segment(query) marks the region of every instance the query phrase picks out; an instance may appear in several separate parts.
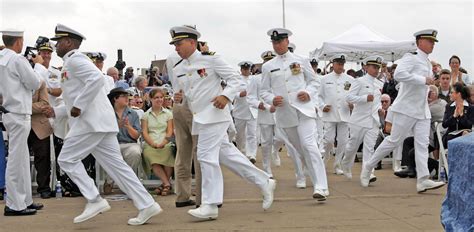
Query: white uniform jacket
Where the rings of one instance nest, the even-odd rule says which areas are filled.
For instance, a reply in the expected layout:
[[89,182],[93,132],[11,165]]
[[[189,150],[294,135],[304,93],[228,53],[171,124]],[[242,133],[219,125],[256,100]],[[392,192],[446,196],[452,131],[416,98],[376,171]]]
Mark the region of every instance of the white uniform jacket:
[[[249,83],[252,82],[255,77],[253,75],[246,77],[242,75],[238,78],[240,78],[240,87],[239,85],[238,91],[235,97],[232,112],[233,117],[237,119],[248,120],[257,119],[258,113],[258,111],[254,108],[249,105],[248,98],[248,91]],[[247,91],[247,95],[243,97],[240,97],[240,92],[242,92],[243,91]]]
[[329,112],[322,112],[322,120],[325,122],[348,122],[350,117],[350,110],[349,105],[346,101],[346,96],[349,90],[352,83],[353,79],[352,77],[344,73],[342,73],[339,75],[334,72],[332,72],[322,77],[321,81],[321,85],[319,93],[320,106],[318,110],[323,111],[324,106],[331,105],[331,108]]
[[26,58],[10,49],[6,48],[0,51],[0,91],[3,95],[3,107],[12,113],[31,115],[32,113],[32,95],[35,90],[39,89],[42,79],[40,73],[47,72],[46,68],[40,64],[35,64],[34,71]]
[[427,99],[429,87],[426,84],[426,77],[433,76],[432,70],[432,66],[428,58],[428,55],[419,49],[418,49],[416,55],[408,53],[396,62],[398,65],[394,74],[394,79],[399,82],[400,86],[397,97],[393,103],[391,108],[393,112],[397,112],[417,119],[430,119],[431,116]]
[[298,126],[299,122],[298,117],[297,110],[308,117],[316,118],[316,112],[314,108],[313,99],[307,102],[303,102],[297,99],[297,94],[302,91],[307,92],[311,98],[316,96],[318,88],[314,72],[310,65],[308,59],[289,52],[282,55],[278,55],[271,60],[265,63],[262,67],[262,90],[261,97],[269,104],[273,104],[273,100],[275,96],[283,96],[283,106],[276,108],[275,117],[277,127],[286,128]]
[[[253,109],[258,111],[257,122],[258,124],[273,125],[275,124],[274,114],[270,112],[270,109],[271,105],[269,104],[264,102],[264,101],[260,96],[262,85],[262,76],[263,75],[259,74],[254,76],[251,80],[248,86],[247,97],[248,102],[249,104],[252,108]],[[262,110],[258,109],[260,103],[264,103],[265,110]]]
[[[204,55],[196,50],[188,59],[184,59],[175,66],[172,71],[174,80],[178,88],[183,90],[187,102],[193,115],[193,121],[202,124],[208,124],[228,121],[232,120],[228,106],[223,109],[219,109],[213,106],[212,100],[216,97],[222,95],[232,101],[237,93],[240,84],[238,72],[235,70],[218,55]],[[221,83],[222,78],[227,82],[226,88],[222,90]]]
[[[372,128],[380,126],[380,120],[379,116],[378,111],[381,107],[381,93],[383,86],[383,82],[367,74],[362,77],[355,79],[354,80],[346,97],[346,101],[350,103],[354,104],[354,108],[350,117],[349,123],[362,127],[367,128]],[[367,102],[367,96],[370,94],[374,96],[373,102]]]
[[[63,57],[64,62],[61,74],[61,86],[63,90],[63,97],[68,116],[69,131],[66,136],[67,138],[93,132],[118,132],[118,127],[113,108],[107,97],[106,89],[104,88],[105,82],[104,76],[98,68],[92,63],[88,57],[77,50],[72,50]],[[70,110],[74,107],[79,108],[81,112],[80,116],[75,118],[70,116]]]

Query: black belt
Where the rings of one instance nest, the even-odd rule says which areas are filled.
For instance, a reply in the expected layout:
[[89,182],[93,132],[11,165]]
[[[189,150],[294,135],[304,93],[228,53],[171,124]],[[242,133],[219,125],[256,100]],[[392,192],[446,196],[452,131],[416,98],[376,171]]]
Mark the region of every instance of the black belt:
[[10,112],[7,110],[2,106],[0,106],[0,113],[4,113],[5,114]]

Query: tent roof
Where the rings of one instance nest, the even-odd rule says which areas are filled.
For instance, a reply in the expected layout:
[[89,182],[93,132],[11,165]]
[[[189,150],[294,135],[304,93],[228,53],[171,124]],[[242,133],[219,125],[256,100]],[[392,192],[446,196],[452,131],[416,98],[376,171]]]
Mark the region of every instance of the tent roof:
[[380,55],[387,61],[394,61],[402,57],[406,53],[416,51],[415,40],[395,41],[377,32],[371,30],[363,25],[359,24],[338,36],[323,43],[322,49],[317,49],[312,52],[312,56],[316,56],[321,60],[327,60],[332,56],[338,53],[345,53],[348,61],[359,62],[365,58],[372,55]]

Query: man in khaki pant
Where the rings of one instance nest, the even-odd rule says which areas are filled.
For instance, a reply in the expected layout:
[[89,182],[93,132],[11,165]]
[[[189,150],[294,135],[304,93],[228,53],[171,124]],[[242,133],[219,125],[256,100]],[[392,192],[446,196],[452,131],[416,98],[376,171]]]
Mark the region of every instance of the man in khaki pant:
[[[196,157],[197,147],[197,135],[191,135],[193,116],[186,102],[182,104],[174,104],[173,109],[173,122],[175,131],[177,151],[174,168],[175,172],[175,191],[177,196],[176,201],[176,207],[184,207],[201,204],[201,169]],[[173,84],[172,73],[172,69],[182,59],[175,53],[169,57],[166,62],[168,73],[168,75]],[[195,179],[196,185],[196,196],[195,201],[191,199],[192,164],[194,160]]]

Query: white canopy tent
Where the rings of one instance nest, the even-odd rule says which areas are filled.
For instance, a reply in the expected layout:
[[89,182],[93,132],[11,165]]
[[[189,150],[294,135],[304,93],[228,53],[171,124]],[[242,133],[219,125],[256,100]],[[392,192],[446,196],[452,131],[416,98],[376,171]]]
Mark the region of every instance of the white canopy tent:
[[386,62],[392,62],[402,57],[405,53],[416,51],[416,45],[414,40],[398,41],[393,40],[377,32],[371,30],[363,25],[360,24],[353,27],[347,31],[336,37],[323,43],[322,47],[311,52],[310,53],[310,57],[316,57],[320,60],[329,60],[330,57],[336,54],[341,53],[346,54],[346,60],[350,62],[360,62],[365,58],[372,55],[379,55],[383,57]]

